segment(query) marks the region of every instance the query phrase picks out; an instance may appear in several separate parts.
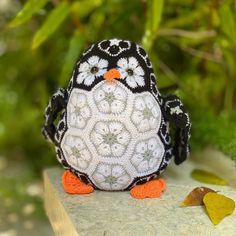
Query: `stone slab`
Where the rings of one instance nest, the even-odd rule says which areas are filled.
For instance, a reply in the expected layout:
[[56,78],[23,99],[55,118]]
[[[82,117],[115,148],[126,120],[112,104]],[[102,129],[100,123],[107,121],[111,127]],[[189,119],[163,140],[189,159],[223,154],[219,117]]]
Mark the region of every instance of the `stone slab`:
[[[167,181],[167,188],[160,199],[150,199],[138,200],[131,198],[129,192],[109,192],[97,191],[88,195],[71,195],[64,193],[60,180],[63,170],[57,167],[45,170],[44,174],[45,192],[45,208],[50,221],[56,235],[77,236],[104,235],[108,236],[117,235],[141,236],[142,235],[149,236],[159,235],[163,236],[173,235],[190,236],[188,235],[209,236],[220,236],[225,235],[236,236],[236,210],[231,216],[227,217],[217,226],[213,225],[205,212],[204,207],[194,207],[180,208],[179,205],[188,193],[195,187],[206,186],[218,191],[236,201],[236,170],[235,163],[221,153],[214,150],[209,149],[202,153],[195,154],[187,161],[180,166],[176,166],[172,163],[162,177]],[[190,173],[193,168],[199,168],[211,171],[223,177],[229,181],[230,186],[219,186],[200,183],[190,178]]]

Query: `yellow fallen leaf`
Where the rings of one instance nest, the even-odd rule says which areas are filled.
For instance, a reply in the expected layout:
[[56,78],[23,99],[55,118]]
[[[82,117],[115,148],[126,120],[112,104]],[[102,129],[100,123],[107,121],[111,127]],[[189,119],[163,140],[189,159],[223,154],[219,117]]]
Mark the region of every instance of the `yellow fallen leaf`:
[[213,224],[216,225],[226,216],[232,214],[235,208],[235,201],[223,195],[212,192],[209,192],[204,196],[203,201],[206,207],[207,212]]
[[203,187],[198,187],[196,188],[195,188],[188,194],[184,200],[181,205],[181,207],[194,206],[204,205],[203,201],[203,197],[209,192],[215,192],[215,191],[209,188]]
[[204,170],[198,169],[194,169],[191,173],[191,177],[196,180],[200,182],[211,184],[220,185],[228,185],[227,181],[212,173]]

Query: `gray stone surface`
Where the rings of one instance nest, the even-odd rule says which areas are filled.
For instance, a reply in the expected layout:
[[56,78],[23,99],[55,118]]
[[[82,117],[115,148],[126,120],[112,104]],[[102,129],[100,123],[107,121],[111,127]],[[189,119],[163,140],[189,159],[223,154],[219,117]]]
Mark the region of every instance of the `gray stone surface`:
[[[54,168],[46,170],[44,174],[45,188],[45,204],[47,213],[56,235],[107,235],[130,235],[148,235],[179,235],[183,236],[196,235],[205,235],[220,236],[225,235],[236,236],[236,210],[231,216],[227,217],[218,225],[214,226],[211,222],[205,211],[204,207],[191,207],[183,208],[179,207],[182,201],[189,192],[195,187],[206,186],[218,191],[236,201],[236,170],[235,163],[218,152],[212,150],[208,150],[203,153],[194,155],[187,161],[178,167],[172,163],[163,176],[167,183],[167,188],[160,199],[152,199],[138,200],[131,198],[129,192],[108,192],[96,191],[92,194],[80,196],[67,194],[63,191],[60,180],[63,170],[59,168]],[[200,183],[190,178],[190,173],[193,168],[199,168],[211,171],[223,177],[229,181],[230,186],[219,186]]]

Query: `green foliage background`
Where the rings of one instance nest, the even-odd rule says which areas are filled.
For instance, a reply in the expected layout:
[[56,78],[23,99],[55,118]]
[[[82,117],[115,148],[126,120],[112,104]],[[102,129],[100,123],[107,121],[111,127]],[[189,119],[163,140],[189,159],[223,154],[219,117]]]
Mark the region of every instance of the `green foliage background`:
[[174,93],[181,97],[189,110],[193,124],[192,135],[192,149],[202,148],[206,145],[215,146],[236,160],[236,14],[236,1],[232,0],[142,0],[80,0],[76,1],[68,0],[10,0],[10,7],[5,3],[5,9],[0,7],[0,130],[0,154],[6,161],[29,166],[26,173],[25,181],[36,178],[40,175],[42,169],[47,166],[55,164],[56,160],[53,148],[44,141],[40,132],[43,121],[43,112],[49,98],[58,86],[66,86],[75,62],[83,50],[92,43],[107,38],[115,37],[129,39],[141,44],[148,51],[154,66],[155,72],[158,76],[158,86],[163,94]]

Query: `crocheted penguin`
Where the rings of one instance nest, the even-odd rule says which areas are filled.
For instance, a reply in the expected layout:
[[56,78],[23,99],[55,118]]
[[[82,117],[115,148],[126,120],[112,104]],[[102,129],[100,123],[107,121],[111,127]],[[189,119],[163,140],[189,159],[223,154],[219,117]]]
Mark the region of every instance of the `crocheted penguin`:
[[[80,194],[90,193],[95,189],[110,191],[125,190],[130,190],[132,196],[136,198],[159,197],[165,187],[165,180],[156,178],[167,166],[173,156],[176,164],[180,164],[187,158],[189,151],[188,141],[190,136],[190,120],[179,98],[173,95],[162,97],[156,86],[156,78],[152,68],[152,64],[143,48],[136,44],[126,40],[112,39],[102,41],[89,47],[82,55],[75,67],[67,89],[60,88],[52,97],[46,109],[43,131],[44,136],[55,144],[57,157],[59,161],[66,170],[62,177],[62,183],[65,191],[69,193]],[[169,123],[175,126],[173,138],[175,142],[171,142]],[[56,127],[54,123],[60,113],[60,117]]]

